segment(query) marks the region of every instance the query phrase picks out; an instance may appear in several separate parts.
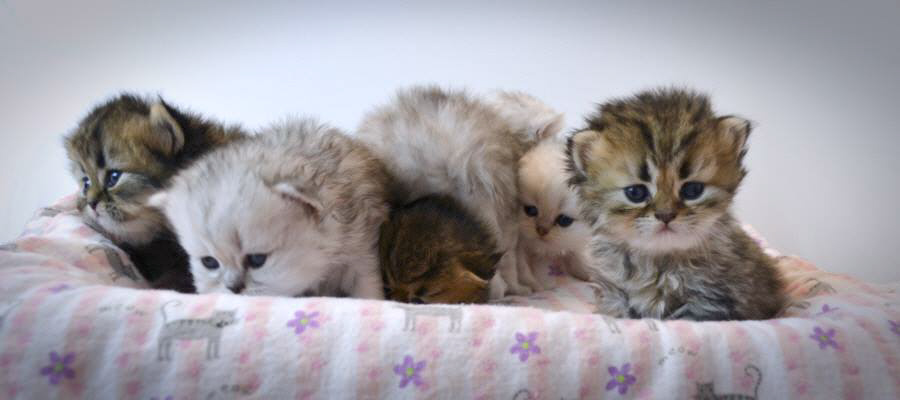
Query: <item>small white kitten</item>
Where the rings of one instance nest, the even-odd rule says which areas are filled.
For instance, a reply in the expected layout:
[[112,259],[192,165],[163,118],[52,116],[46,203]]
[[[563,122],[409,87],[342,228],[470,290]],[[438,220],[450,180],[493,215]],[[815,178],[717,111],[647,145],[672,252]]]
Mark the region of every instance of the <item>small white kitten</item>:
[[514,294],[528,294],[532,290],[518,279],[515,257],[518,234],[517,213],[518,209],[516,172],[518,159],[537,141],[535,135],[522,126],[517,129],[493,106],[481,99],[461,91],[444,90],[434,86],[421,86],[399,91],[393,102],[376,109],[364,117],[358,130],[358,137],[370,145],[373,150],[385,163],[398,184],[398,202],[405,203],[430,194],[445,194],[453,197],[489,227],[503,255],[497,266],[500,273],[491,282],[491,299],[500,296],[507,290]]
[[389,179],[384,166],[360,143],[337,130],[310,120],[288,120],[254,136],[212,152],[176,176],[168,189],[150,198],[150,203],[164,211],[190,258],[191,270],[198,293],[227,292],[260,295],[298,296],[305,295],[348,295],[361,298],[382,299],[383,294],[376,249],[378,227],[386,220],[389,208],[387,198]]
[[531,268],[520,266],[520,273],[524,270],[535,274],[524,279],[535,279],[543,289],[552,289],[567,281],[569,275],[587,281],[589,277],[586,271],[585,254],[591,235],[590,227],[580,217],[576,192],[568,183],[566,168],[565,144],[554,136],[543,140],[522,157],[519,163],[519,197],[521,204],[519,215],[519,236],[517,260]]

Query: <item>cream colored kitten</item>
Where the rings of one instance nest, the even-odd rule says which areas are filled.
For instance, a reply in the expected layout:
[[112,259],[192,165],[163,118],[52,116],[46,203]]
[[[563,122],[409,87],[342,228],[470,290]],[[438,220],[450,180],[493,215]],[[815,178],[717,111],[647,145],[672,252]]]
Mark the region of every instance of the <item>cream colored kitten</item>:
[[520,282],[515,259],[518,234],[517,213],[518,209],[516,172],[518,159],[537,141],[533,134],[516,129],[492,106],[483,100],[460,91],[443,90],[433,86],[421,86],[400,91],[392,102],[376,109],[365,117],[359,127],[358,134],[386,164],[398,183],[399,202],[403,204],[430,194],[442,194],[451,196],[465,207],[486,225],[496,239],[498,251],[504,254],[497,266],[503,281],[496,278],[492,281],[491,298],[503,295],[504,289],[516,294],[529,294],[533,289]]
[[551,289],[563,282],[568,274],[582,280],[588,280],[584,255],[591,236],[590,228],[579,215],[577,194],[568,183],[569,176],[566,167],[565,144],[560,140],[549,138],[542,141],[523,156],[519,163],[519,197],[521,205],[519,213],[519,225],[518,262],[527,264],[530,268],[520,268],[520,270],[530,270],[535,280],[544,289]]
[[383,298],[376,248],[378,228],[386,220],[388,211],[387,193],[388,177],[383,165],[361,144],[337,130],[310,120],[291,120],[276,125],[264,132],[211,153],[177,175],[167,190],[151,198],[151,204],[163,209],[190,257],[191,270],[199,293],[220,292],[285,296],[318,295],[334,296],[339,295],[376,299]]

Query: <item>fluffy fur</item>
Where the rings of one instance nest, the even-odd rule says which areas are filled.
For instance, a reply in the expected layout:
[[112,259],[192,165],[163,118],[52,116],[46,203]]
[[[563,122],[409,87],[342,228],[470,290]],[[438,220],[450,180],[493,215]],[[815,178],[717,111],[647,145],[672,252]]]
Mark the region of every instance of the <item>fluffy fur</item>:
[[[70,162],[70,170],[79,187],[78,209],[86,222],[127,251],[144,276],[156,287],[176,288],[165,282],[183,281],[187,271],[186,259],[183,251],[174,240],[164,216],[146,204],[147,198],[165,186],[174,174],[211,149],[244,136],[238,127],[227,127],[194,114],[177,109],[158,98],[144,98],[129,94],[122,94],[95,107],[65,139],[64,143]],[[166,253],[167,257],[153,257],[159,252]]]
[[[516,171],[517,160],[536,140],[525,133],[515,131],[496,109],[485,102],[461,91],[442,90],[436,87],[426,86],[401,90],[390,104],[378,108],[364,117],[357,136],[367,143],[385,163],[398,185],[396,189],[399,205],[433,193],[451,196],[487,226],[496,241],[499,251],[504,253],[498,268],[509,290],[514,293],[530,293],[530,289],[519,282],[516,269],[515,252],[517,236],[517,213],[518,209]],[[494,279],[491,296],[495,297],[503,293],[502,283]]]
[[496,265],[503,253],[497,253],[492,234],[483,224],[449,196],[427,196],[408,205],[392,211],[389,220],[382,226],[379,241],[379,254],[385,288],[386,299],[414,303],[485,303],[489,298],[489,283],[495,273]]
[[571,136],[569,145],[572,179],[582,200],[582,215],[592,228],[591,263],[599,281],[608,289],[600,309],[615,316],[694,319],[699,320],[761,319],[773,317],[783,304],[782,282],[773,262],[734,220],[729,210],[733,198],[746,172],[742,164],[751,124],[737,116],[715,116],[706,96],[690,91],[667,89],[640,93],[634,97],[603,103],[598,113],[587,119],[588,128]]
[[[550,264],[564,268],[569,274],[583,280],[588,280],[583,254],[591,237],[590,227],[581,219],[576,192],[568,183],[565,156],[565,143],[548,137],[524,155],[519,162],[519,197],[520,201],[519,220],[518,262],[527,264],[530,268],[520,268],[520,271],[534,271],[539,265]],[[543,274],[530,278],[536,280],[538,285],[546,289],[553,288],[553,280]]]
[[374,299],[383,298],[376,249],[378,229],[388,215],[387,190],[389,183],[384,166],[361,144],[337,130],[310,120],[290,120],[276,125],[264,132],[211,153],[175,177],[170,188],[150,199],[152,204],[163,209],[172,222],[180,241],[190,256],[191,270],[199,293],[230,292],[257,295],[298,296],[302,295],[349,296]]

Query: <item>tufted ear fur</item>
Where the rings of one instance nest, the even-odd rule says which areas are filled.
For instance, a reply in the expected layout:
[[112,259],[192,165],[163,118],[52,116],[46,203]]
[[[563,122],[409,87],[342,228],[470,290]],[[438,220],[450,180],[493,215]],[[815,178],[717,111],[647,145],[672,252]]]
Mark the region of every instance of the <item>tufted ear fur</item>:
[[147,200],[147,206],[155,208],[162,210],[165,208],[168,203],[168,193],[164,191],[160,191],[150,196]]
[[565,116],[561,113],[557,113],[544,119],[546,120],[539,121],[536,133],[538,140],[542,140],[556,136],[564,127]]
[[746,154],[748,145],[748,138],[752,127],[752,123],[745,119],[735,116],[725,116],[719,118],[718,121],[724,140],[742,157]]
[[479,279],[487,281],[492,278],[496,271],[496,265],[502,257],[504,253],[485,254],[478,252],[463,252],[457,255],[459,260],[465,268],[475,274]]
[[318,198],[307,190],[287,182],[280,182],[270,186],[271,190],[282,197],[303,207],[306,212],[310,215],[318,217],[321,217],[324,209],[324,206]]
[[170,157],[175,155],[183,148],[185,141],[184,134],[182,128],[171,114],[167,105],[160,100],[150,106],[150,112],[149,116],[150,124],[150,131],[144,139],[146,145],[163,154]]
[[591,156],[591,146],[595,140],[601,136],[600,132],[592,130],[586,130],[575,133],[569,137],[567,144],[567,157],[571,171],[573,174],[573,183],[577,183],[583,180],[587,173],[586,168]]

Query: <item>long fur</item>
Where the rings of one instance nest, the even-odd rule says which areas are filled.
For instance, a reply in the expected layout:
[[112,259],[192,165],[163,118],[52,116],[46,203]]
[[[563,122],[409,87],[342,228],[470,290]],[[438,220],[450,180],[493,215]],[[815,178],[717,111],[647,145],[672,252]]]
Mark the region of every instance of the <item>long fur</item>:
[[[377,232],[388,213],[387,190],[389,182],[384,166],[361,144],[337,130],[310,120],[286,120],[254,136],[211,153],[175,177],[171,186],[165,193],[154,197],[151,202],[165,211],[190,257],[191,268],[199,293],[236,291],[253,295],[348,295],[364,298],[383,298],[377,259]],[[267,255],[266,263],[258,268],[248,268],[246,257],[251,254]],[[204,257],[214,257],[218,262],[219,268],[209,269],[200,261]]]

